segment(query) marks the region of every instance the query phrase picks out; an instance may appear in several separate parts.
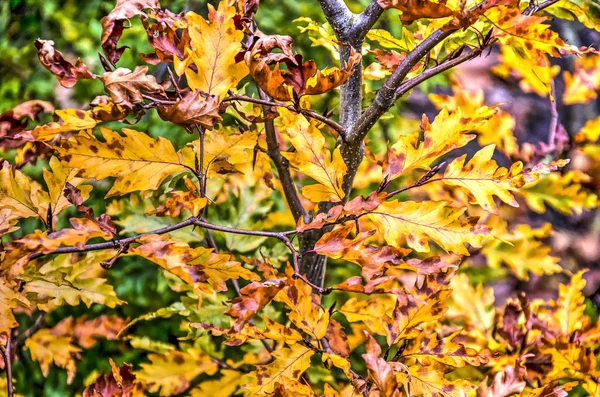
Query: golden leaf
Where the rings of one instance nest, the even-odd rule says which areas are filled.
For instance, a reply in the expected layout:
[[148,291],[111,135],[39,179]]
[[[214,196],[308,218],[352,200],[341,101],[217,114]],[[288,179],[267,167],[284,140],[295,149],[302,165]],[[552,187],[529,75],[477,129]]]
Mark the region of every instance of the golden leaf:
[[[235,56],[241,51],[244,34],[241,30],[237,30],[234,21],[236,10],[229,0],[221,0],[216,11],[209,3],[208,8],[208,20],[193,12],[188,12],[185,16],[187,23],[187,31],[190,37],[191,48],[185,48],[185,58],[182,62],[175,55],[174,63],[177,74],[186,76],[191,89],[200,90],[208,94],[217,96],[222,99],[226,96],[228,91],[236,86],[238,82],[248,74],[248,69],[244,63],[236,63]],[[196,67],[197,72],[188,67],[193,63]]]
[[187,389],[191,381],[200,374],[214,375],[218,370],[218,365],[205,353],[199,349],[190,347],[183,352],[173,350],[161,355],[155,354],[148,355],[149,363],[141,363],[142,370],[134,372],[137,377],[148,385],[147,391],[154,393],[159,392],[159,396],[170,396],[181,393]]
[[460,108],[451,113],[445,108],[441,110],[432,123],[423,115],[421,127],[424,137],[423,142],[418,141],[420,135],[418,131],[402,137],[388,150],[384,164],[384,176],[390,180],[394,179],[414,169],[428,169],[433,162],[442,155],[465,145],[476,136],[467,133],[478,128],[495,115],[498,110],[494,107],[488,107],[484,106],[464,115]]
[[4,277],[0,277],[0,335],[2,335],[0,341],[4,342],[4,338],[11,330],[19,325],[14,316],[12,310],[18,307],[27,308],[31,305],[22,293],[17,292],[17,287],[15,283],[9,283]]
[[75,358],[79,358],[79,353],[81,349],[72,344],[72,337],[65,335],[57,335],[53,334],[51,329],[41,329],[33,335],[25,340],[25,348],[29,350],[33,360],[39,362],[43,375],[48,376],[51,364],[53,363],[58,366],[66,369],[68,374],[67,383],[70,383],[74,378],[76,370],[76,363]]
[[272,353],[274,360],[271,364],[265,365],[259,365],[256,370],[245,377],[247,382],[242,387],[254,396],[263,396],[273,392],[277,382],[279,382],[285,377],[294,380],[298,380],[305,370],[309,368],[310,364],[310,358],[314,353],[312,350],[300,344],[295,344],[289,347],[284,347],[277,350]]
[[59,134],[76,131],[91,129],[95,127],[98,122],[94,117],[92,111],[86,111],[68,108],[70,109],[56,110],[55,113],[61,120],[57,122],[53,122],[40,126],[35,127],[33,130],[24,132],[23,136],[29,139],[43,142],[47,142],[52,140]]
[[142,132],[124,128],[125,138],[115,131],[104,128],[100,128],[106,142],[99,141],[90,133],[84,132],[62,143],[57,149],[62,158],[68,161],[69,167],[81,168],[80,177],[102,179],[113,176],[118,178],[106,197],[121,195],[139,190],[155,190],[165,178],[174,173],[184,171],[184,165],[175,151],[170,141],[163,138],[154,139]]
[[478,218],[474,217],[461,218],[467,209],[457,209],[450,207],[448,203],[428,201],[424,202],[408,202],[388,201],[379,205],[376,210],[369,212],[368,217],[374,222],[388,244],[394,246],[400,246],[405,238],[408,246],[420,252],[430,252],[429,242],[433,241],[446,251],[466,255],[470,254],[463,244],[467,243],[475,247],[481,247],[482,241],[490,235],[488,228],[484,224],[477,224]]
[[301,193],[313,202],[332,201],[341,201],[345,195],[342,184],[347,167],[341,155],[340,149],[336,148],[332,155],[325,146],[325,139],[313,122],[308,120],[303,116],[281,109],[280,113],[288,135],[296,150],[295,152],[285,152],[281,154],[287,158],[292,166],[308,176],[316,180],[318,184],[304,186]]

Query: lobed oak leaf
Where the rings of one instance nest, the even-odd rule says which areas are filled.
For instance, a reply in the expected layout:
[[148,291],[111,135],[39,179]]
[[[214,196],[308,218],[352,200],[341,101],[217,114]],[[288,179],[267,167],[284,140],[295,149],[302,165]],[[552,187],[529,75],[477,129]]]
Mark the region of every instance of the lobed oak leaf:
[[172,350],[165,354],[148,354],[149,363],[141,363],[141,370],[135,372],[136,377],[148,385],[146,391],[153,393],[159,393],[160,396],[170,396],[181,393],[187,389],[194,378],[201,374],[214,375],[218,370],[218,366],[215,362],[211,360],[210,356],[197,348],[188,348],[183,352]]
[[0,346],[4,347],[6,342],[6,336],[10,333],[12,329],[18,327],[19,324],[13,314],[13,309],[17,309],[19,307],[26,308],[30,308],[30,303],[24,295],[18,291],[14,282],[10,282],[4,277],[0,277]]
[[330,319],[327,331],[325,336],[327,340],[332,351],[343,357],[348,357],[350,353],[350,349],[348,343],[348,339],[346,334],[341,324],[337,321],[333,319]]
[[254,315],[268,304],[286,284],[286,280],[275,279],[260,282],[254,281],[244,287],[240,290],[240,296],[232,300],[231,308],[225,314],[237,319],[232,328],[238,333],[244,326]]
[[218,379],[204,381],[194,388],[190,390],[190,397],[203,397],[209,395],[213,397],[228,397],[232,395],[237,391],[242,378],[240,372],[233,370],[223,369],[219,372],[222,376]]
[[[301,55],[294,55],[291,49],[292,38],[286,36],[259,36],[251,48],[245,54],[245,61],[248,66],[250,73],[259,87],[271,97],[280,101],[297,101],[302,95],[317,95],[331,90],[345,83],[351,76],[355,68],[361,62],[361,55],[352,48],[347,62],[342,69],[329,68],[319,72],[314,61],[310,60],[304,62]],[[282,53],[272,51],[278,48]],[[280,67],[285,66],[286,71]],[[271,69],[272,64],[276,65]]]
[[168,235],[146,235],[139,240],[142,244],[129,250],[130,254],[141,256],[158,264],[166,270],[180,278],[189,285],[201,287],[202,283],[208,282],[216,291],[227,291],[225,281],[232,279],[243,278],[252,281],[260,279],[257,275],[242,266],[239,262],[231,261],[231,255],[211,252],[214,250],[201,247],[192,249],[186,243],[170,240]]
[[466,365],[479,366],[486,364],[489,357],[489,352],[484,349],[478,350],[464,345],[454,340],[463,332],[459,330],[443,338],[436,334],[432,335],[422,334],[412,346],[412,348],[405,349],[400,356],[404,359],[415,359],[423,365],[429,365],[432,360],[442,364],[458,368],[466,367]]
[[401,395],[393,368],[386,360],[381,357],[381,348],[370,334],[365,331],[365,334],[367,338],[366,351],[362,356],[365,361],[368,372],[369,379],[373,381],[379,392],[379,395],[383,397],[400,397]]
[[320,303],[320,297],[312,293],[312,287],[299,278],[293,284],[285,287],[273,298],[277,301],[284,303],[292,310],[288,317],[293,324],[301,330],[318,340],[324,337],[328,329],[329,321],[329,313],[323,309]]
[[594,143],[600,139],[600,117],[596,117],[598,118],[592,119],[587,121],[580,131],[575,135],[575,141],[579,143],[583,142],[587,142]]
[[114,103],[113,99],[107,96],[103,95],[94,98],[90,104],[91,117],[96,120],[101,121],[112,121],[121,120],[125,118],[129,113],[129,109],[123,106]]
[[135,105],[141,103],[143,99],[142,95],[142,91],[148,93],[155,93],[164,96],[165,94],[164,88],[158,84],[155,77],[147,74],[148,70],[148,66],[137,66],[134,71],[124,68],[119,68],[114,71],[104,73],[101,77],[105,87],[106,92],[110,95],[114,103],[128,109],[133,109]]
[[477,390],[477,397],[507,397],[516,393],[521,394],[525,387],[526,383],[523,378],[524,369],[518,366],[516,369],[514,367],[508,366],[502,371],[496,373],[490,386],[487,385],[487,378],[480,384]]
[[[101,261],[110,259],[115,254],[114,250],[101,253],[91,253],[78,260],[71,255],[65,255],[59,256],[41,265],[37,271],[30,270],[19,278],[25,281],[23,291],[32,303],[40,309],[48,312],[64,305],[76,306],[82,302],[89,308],[95,302],[112,308],[125,303],[118,298],[112,286],[106,283],[106,279],[101,276],[106,272],[101,265]],[[121,322],[113,320],[114,327],[119,327],[125,325]],[[94,324],[100,327],[100,324]]]
[[430,252],[429,242],[433,241],[446,251],[466,255],[470,254],[463,244],[467,243],[475,247],[481,247],[482,241],[490,236],[490,231],[485,225],[477,223],[478,217],[460,218],[467,209],[455,209],[450,207],[444,202],[408,202],[388,201],[379,205],[376,210],[369,212],[368,217],[374,222],[388,244],[394,246],[400,246],[405,238],[410,247],[420,252]]
[[293,380],[298,380],[303,373],[310,367],[310,358],[314,353],[312,350],[300,344],[295,344],[289,347],[282,347],[272,353],[274,360],[272,363],[265,365],[258,365],[256,370],[245,376],[245,382],[241,387],[254,396],[263,396],[273,392],[277,382],[281,382],[284,377]]
[[318,240],[314,247],[316,253],[335,259],[342,259],[359,265],[362,269],[362,274],[368,279],[375,275],[383,272],[387,265],[392,266],[395,268],[416,271],[417,269],[401,259],[410,253],[410,250],[388,246],[379,247],[367,244],[366,240],[373,235],[375,231],[360,233],[353,239],[347,239],[348,234],[354,229],[354,224],[349,223],[343,226],[326,233]]
[[256,325],[247,324],[241,330],[227,333],[229,339],[224,343],[230,346],[238,346],[250,339],[258,340],[263,339],[268,339],[285,342],[287,345],[291,345],[302,340],[302,335],[295,329],[286,326],[272,320],[267,317],[262,317],[263,321],[265,324],[265,329],[261,331]]
[[395,8],[402,11],[400,18],[403,24],[409,25],[416,20],[423,18],[433,19],[453,16],[454,11],[446,6],[446,0],[435,1],[427,0],[378,0],[378,4],[384,9]]
[[86,349],[90,349],[96,345],[97,339],[116,340],[119,332],[127,323],[128,319],[123,319],[115,315],[102,315],[89,321],[85,315],[78,318],[68,317],[61,321],[51,329],[54,335],[67,335],[72,336],[74,341],[80,346]]
[[600,58],[600,54],[590,54],[590,55],[578,58],[574,62],[574,70],[572,73],[568,71],[564,71],[565,89],[562,99],[564,103],[568,105],[588,102],[598,97],[596,92],[600,87],[600,68],[598,65]]
[[123,397],[140,397],[144,395],[140,383],[136,382],[136,377],[132,372],[132,365],[124,363],[118,368],[113,360],[109,358],[112,372],[98,376],[94,382],[85,388],[83,393],[83,397],[102,397],[106,396]]
[[580,214],[585,210],[590,210],[597,206],[598,197],[595,193],[586,192],[581,184],[590,180],[589,176],[579,171],[570,171],[563,175],[559,173],[551,173],[545,177],[524,186],[520,192],[525,199],[528,206],[535,212],[542,213],[546,211],[546,204],[560,212],[567,215],[576,214]]
[[155,214],[158,216],[168,216],[172,218],[178,218],[183,210],[189,210],[194,216],[198,216],[200,212],[208,203],[207,197],[200,197],[194,184],[186,177],[184,179],[185,184],[189,191],[170,191],[166,201],[157,208],[148,212],[151,215]]
[[369,299],[360,301],[355,298],[348,299],[338,311],[346,317],[347,321],[351,323],[358,322],[363,322],[371,333],[381,335],[388,335],[386,323],[392,321],[387,313],[393,312],[396,300],[389,295],[371,296]]
[[104,128],[100,128],[106,142],[99,141],[90,133],[84,132],[60,144],[57,149],[61,157],[67,161],[70,167],[80,168],[80,176],[86,178],[104,179],[110,176],[118,177],[106,197],[124,194],[139,190],[150,190],[157,189],[161,182],[170,175],[174,173],[184,171],[185,168],[181,159],[172,146],[171,142],[161,137],[154,139],[142,132],[123,128],[124,137],[117,132]]
[[19,227],[17,226],[18,220],[14,215],[13,211],[8,208],[2,208],[0,211],[0,236],[19,230]]
[[384,177],[388,180],[392,180],[414,169],[430,169],[430,165],[441,156],[457,148],[464,146],[476,136],[467,133],[480,127],[495,115],[498,111],[496,107],[484,106],[465,114],[458,108],[450,114],[446,108],[443,108],[431,124],[424,114],[421,125],[424,137],[422,143],[419,139],[420,133],[416,132],[403,136],[388,150],[383,166]]
[[559,293],[556,302],[555,324],[562,335],[569,337],[575,332],[584,330],[589,324],[589,318],[584,313],[586,307],[583,292],[586,282],[583,276],[585,271],[580,271],[573,275],[568,285],[563,284],[559,285]]
[[[449,301],[449,308],[446,314],[447,317],[461,323],[466,324],[467,331],[473,336],[480,339],[483,344],[489,336],[487,333],[492,331],[494,325],[495,313],[494,304],[495,300],[493,288],[484,288],[481,283],[474,287],[465,273],[461,273],[453,277],[450,283],[450,287],[453,291]],[[473,332],[477,332],[476,336]]]
[[22,103],[7,111],[0,113],[0,147],[5,149],[20,148],[21,153],[17,153],[15,161],[19,167],[30,162],[34,162],[38,159],[44,159],[48,157],[50,151],[48,147],[39,143],[32,144],[25,139],[20,133],[27,129],[28,119],[38,121],[40,113],[50,113],[54,112],[54,108],[52,104],[48,102],[39,100],[30,100]]
[[158,0],[117,0],[115,7],[109,14],[101,19],[102,30],[101,43],[104,52],[108,59],[113,65],[117,63],[126,47],[116,47],[125,27],[124,22],[136,16],[140,16],[142,20],[146,18],[146,14],[142,11],[145,9],[159,9],[160,5]]
[[198,90],[195,90],[185,93],[182,98],[177,100],[172,106],[158,106],[158,113],[163,120],[172,122],[175,124],[185,127],[193,125],[199,125],[204,129],[212,130],[214,125],[222,121],[222,119],[218,112],[219,108],[219,100],[217,96],[211,95],[207,95]]
[[94,128],[99,121],[95,119],[92,111],[86,111],[75,109],[65,109],[63,110],[56,110],[55,113],[62,120],[35,127],[32,131],[25,131],[19,135],[27,140],[33,141],[48,142],[53,141],[57,137],[61,139],[69,137],[71,132],[85,130]]
[[236,28],[235,19],[237,12],[235,7],[226,0],[221,0],[216,11],[212,5],[208,4],[208,20],[193,12],[188,12],[185,16],[187,23],[187,33],[190,39],[190,47],[185,49],[184,60],[175,56],[173,59],[176,72],[180,76],[185,73],[189,86],[193,90],[199,90],[222,99],[227,95],[228,91],[236,86],[248,73],[247,67],[242,63],[236,62],[236,56],[242,49],[242,42],[244,38],[244,33]]
[[53,334],[52,329],[41,329],[25,340],[25,349],[29,350],[33,360],[39,362],[43,376],[48,376],[50,367],[53,363],[58,366],[67,370],[67,383],[71,384],[76,372],[76,361],[80,356],[81,349],[74,345],[70,336]]
[[[482,146],[486,146],[490,144],[495,144],[497,149],[502,151],[510,156],[516,154],[519,148],[515,137],[513,133],[516,123],[514,117],[501,109],[498,109],[497,113],[484,124],[474,130],[477,134],[478,143]],[[429,94],[428,97],[436,107],[438,109],[447,108],[450,112],[454,112],[458,108],[468,114],[474,112],[479,108],[484,106],[484,94],[483,89],[471,89],[458,79],[451,77],[451,84],[453,95]]]
[[65,60],[61,52],[57,51],[54,47],[54,42],[51,40],[43,40],[37,39],[34,44],[38,51],[38,56],[40,61],[45,68],[57,77],[60,84],[64,87],[69,88],[75,85],[78,80],[89,79],[93,79],[97,78],[82,61],[78,59],[75,65]]
[[[31,179],[20,171],[13,168],[8,162],[4,161],[0,164],[0,202],[3,210],[10,210],[5,215],[7,222],[21,218],[36,217],[40,216],[37,206],[37,195],[43,191],[41,186],[35,181]],[[45,213],[42,218],[45,221]]]
[[548,7],[547,11],[552,14],[564,19],[573,20],[574,17],[587,27],[591,29],[600,30],[600,6],[597,2],[591,1],[565,0],[559,0],[558,2]]
[[183,28],[187,27],[187,19],[181,14],[177,15],[173,14],[168,10],[159,10],[157,13],[151,12],[150,16],[158,21],[158,23],[150,25],[144,17],[142,23],[146,31],[149,44],[153,47],[154,53],[140,55],[147,63],[155,65],[164,62],[173,62],[174,56],[183,61],[185,54],[185,48],[190,46],[190,38],[187,30],[184,28],[179,36],[178,28]]
[[515,227],[510,231],[506,230],[506,226],[500,225],[495,232],[497,239],[485,242],[481,252],[486,257],[488,264],[491,268],[499,268],[503,263],[507,265],[516,277],[521,280],[528,280],[530,272],[538,275],[559,273],[563,271],[562,267],[558,263],[560,258],[551,255],[551,248],[540,241],[551,236],[552,229],[550,224],[546,224],[539,228],[535,229],[528,225],[521,224]]
[[332,155],[325,146],[325,139],[314,123],[308,120],[302,115],[294,114],[286,109],[281,109],[280,113],[288,135],[296,150],[295,152],[286,152],[282,153],[292,166],[308,176],[316,180],[318,184],[304,186],[301,193],[313,202],[332,201],[341,201],[345,195],[342,184],[347,167],[343,159],[339,148],[335,149]]
[[412,396],[419,397],[462,397],[475,391],[476,385],[465,379],[449,380],[444,375],[444,369],[437,366],[426,366],[417,365],[408,367],[406,373],[400,372],[397,373],[398,382],[403,385],[405,390]]

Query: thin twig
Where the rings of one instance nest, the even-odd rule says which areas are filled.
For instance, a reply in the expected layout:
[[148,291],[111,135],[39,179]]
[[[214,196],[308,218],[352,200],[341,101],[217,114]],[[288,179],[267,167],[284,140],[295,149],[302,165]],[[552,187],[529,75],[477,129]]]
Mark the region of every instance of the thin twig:
[[147,235],[154,234],[164,234],[190,226],[195,226],[227,233],[255,236],[274,238],[278,239],[284,242],[290,242],[288,235],[297,234],[296,230],[280,232],[261,231],[253,230],[241,229],[225,226],[211,224],[194,217],[192,217],[173,225],[140,234],[119,240],[114,240],[102,243],[90,244],[79,247],[63,247],[47,252],[39,252],[31,254],[29,258],[31,260],[47,255],[54,254],[79,253],[107,249],[113,249],[118,248],[122,245],[132,244],[140,238]]
[[12,347],[14,351],[19,351],[20,346],[30,337],[42,327],[45,318],[47,314],[46,312],[40,312],[35,321],[33,325],[24,332],[20,334],[17,338],[13,340],[13,347]]
[[8,397],[13,397],[14,393],[13,385],[12,370],[12,340],[11,336],[12,334],[12,330],[9,330],[7,334],[6,345],[4,349],[3,349],[7,383],[7,393]]
[[295,113],[301,114],[319,121],[327,125],[336,131],[344,140],[346,131],[340,124],[318,113],[308,109],[299,108],[289,105],[263,99],[254,98],[230,92],[228,96],[221,102],[243,101],[258,104],[265,106],[271,106],[282,107]]

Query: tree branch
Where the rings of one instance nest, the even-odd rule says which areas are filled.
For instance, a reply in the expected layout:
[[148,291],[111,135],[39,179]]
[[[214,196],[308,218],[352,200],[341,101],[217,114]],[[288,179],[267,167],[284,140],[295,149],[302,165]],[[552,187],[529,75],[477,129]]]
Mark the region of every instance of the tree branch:
[[294,230],[281,232],[275,232],[241,229],[225,226],[215,225],[201,220],[195,217],[192,217],[173,225],[119,240],[114,240],[102,243],[90,244],[79,247],[62,247],[49,252],[38,252],[30,255],[29,259],[33,260],[46,255],[55,254],[77,253],[109,249],[119,248],[119,246],[133,243],[140,238],[147,235],[156,234],[164,234],[190,226],[195,226],[227,233],[274,238],[286,243],[290,241],[287,236],[293,234],[298,233]]
[[7,334],[6,345],[3,349],[3,355],[7,379],[7,397],[13,397],[14,393],[13,385],[12,372],[12,340],[11,336],[12,334],[12,330],[9,330]]
[[320,5],[327,20],[332,27],[338,39],[343,40],[342,37],[344,37],[351,27],[354,15],[348,8],[343,0],[319,0]]
[[[301,217],[304,221],[308,221],[308,214],[300,200],[298,192],[290,172],[289,162],[280,152],[279,146],[273,121],[266,119],[265,124],[267,147],[267,153],[274,163],[278,173],[286,199],[295,220],[297,222]],[[259,88],[259,93],[263,101],[269,103],[269,101],[264,99],[269,97]],[[270,110],[265,103],[262,103],[263,107],[263,112],[266,116]]]
[[355,38],[362,41],[368,32],[378,20],[384,10],[379,4],[377,0],[372,0],[370,4],[364,9],[362,13],[357,16],[355,22],[350,30],[349,35],[350,37]]

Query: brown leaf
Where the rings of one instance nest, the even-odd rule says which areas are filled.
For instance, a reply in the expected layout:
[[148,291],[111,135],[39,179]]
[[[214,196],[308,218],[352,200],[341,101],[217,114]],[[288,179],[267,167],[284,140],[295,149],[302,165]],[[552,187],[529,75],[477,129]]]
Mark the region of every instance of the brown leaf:
[[362,355],[366,363],[369,379],[371,379],[379,390],[381,397],[397,397],[401,396],[395,376],[392,368],[381,356],[381,349],[373,337],[365,330],[365,334],[367,338],[366,349],[366,353]]
[[190,37],[188,31],[184,30],[178,36],[177,29],[165,23],[159,23],[150,25],[144,18],[142,22],[146,30],[149,43],[154,49],[155,53],[145,54],[139,54],[146,62],[155,65],[161,62],[173,62],[173,57],[177,56],[179,60],[183,60],[185,56],[185,48],[190,47]]
[[195,90],[187,93],[172,106],[158,106],[158,112],[161,118],[166,121],[170,121],[183,127],[197,124],[206,129],[212,130],[214,124],[221,122],[222,118],[219,114],[219,96],[207,95],[199,90]]
[[135,383],[136,376],[132,372],[132,365],[124,363],[120,367],[116,367],[114,361],[110,358],[110,362],[112,369],[111,373],[100,375],[93,384],[89,385],[83,392],[83,397],[106,397],[110,396],[115,397],[128,397],[132,396],[143,395],[143,393],[134,393]]
[[105,89],[111,96],[115,104],[120,105],[126,108],[131,109],[138,103],[142,102],[142,90],[149,93],[156,93],[164,95],[164,88],[156,82],[156,78],[151,75],[147,75],[148,70],[148,66],[137,66],[133,72],[125,68],[119,68],[114,71],[103,74],[101,78],[105,85]]
[[277,279],[260,282],[256,281],[249,284],[240,290],[240,297],[233,299],[230,309],[225,314],[237,319],[232,329],[238,333],[248,321],[259,311],[269,303],[286,284],[286,280]]
[[115,104],[111,98],[103,95],[104,96],[98,96],[94,98],[90,105],[90,109],[92,116],[95,120],[108,121],[112,121],[121,120],[125,118],[129,113],[129,109],[127,109],[123,106]]
[[84,201],[82,197],[80,189],[74,186],[70,183],[66,182],[64,191],[64,195],[68,201],[76,206],[77,211],[83,213],[86,218],[91,220],[100,227],[100,229],[107,233],[116,234],[116,226],[108,214],[101,214],[98,218],[94,218],[94,210],[82,204]]
[[50,40],[38,40],[35,41],[35,45],[38,51],[38,56],[43,66],[57,77],[61,85],[67,88],[73,87],[78,80],[87,79],[93,79],[97,78],[82,61],[78,59],[75,65],[65,60],[62,54],[54,48],[54,42]]
[[347,337],[341,324],[337,320],[330,319],[325,339],[326,338],[332,350],[336,353],[344,357],[348,357],[350,353],[350,349],[348,344]]
[[122,34],[124,27],[124,23],[135,16],[139,16],[145,20],[146,14],[142,11],[145,9],[159,9],[160,5],[158,0],[118,0],[115,8],[105,17],[101,19],[102,31],[101,44],[105,54],[113,65],[117,63],[126,47],[121,47],[117,48],[117,44]]
[[403,12],[400,18],[402,23],[408,25],[418,19],[425,18],[431,19],[448,17],[453,15],[453,11],[445,5],[446,0],[441,0],[438,2],[427,0],[378,0],[379,5],[384,9],[395,8]]

